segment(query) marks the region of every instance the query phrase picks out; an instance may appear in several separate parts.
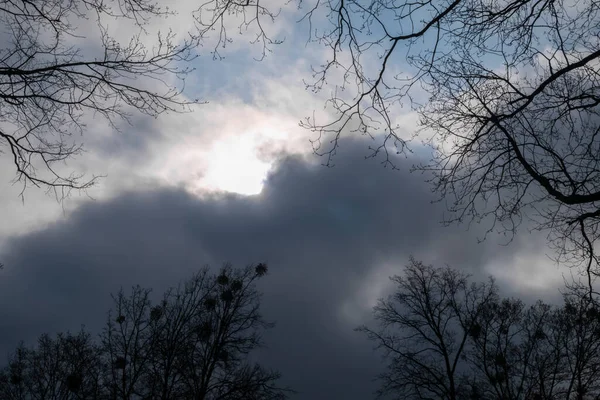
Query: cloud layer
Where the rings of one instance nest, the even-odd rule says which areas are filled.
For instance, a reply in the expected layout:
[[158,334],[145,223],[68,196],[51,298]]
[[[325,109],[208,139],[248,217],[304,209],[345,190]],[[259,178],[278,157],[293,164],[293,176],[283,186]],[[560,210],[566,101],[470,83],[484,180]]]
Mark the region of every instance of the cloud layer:
[[217,267],[226,260],[240,266],[253,262],[268,261],[271,273],[262,283],[265,316],[278,326],[265,337],[269,347],[257,355],[267,364],[282,371],[285,382],[299,391],[298,399],[367,399],[375,388],[372,380],[381,366],[379,356],[371,351],[371,345],[352,329],[370,320],[370,307],[389,290],[387,276],[398,273],[410,254],[438,265],[446,263],[482,278],[494,270],[503,269],[500,284],[510,283],[514,293],[530,288],[553,293],[553,279],[538,287],[514,280],[515,274],[509,272],[519,257],[540,257],[532,251],[541,239],[523,234],[507,248],[498,245],[495,237],[477,245],[478,226],[467,232],[465,227],[440,228],[441,207],[430,204],[432,196],[421,175],[383,169],[375,159],[364,160],[368,144],[364,140],[344,140],[335,168],[322,167],[313,158],[282,156],[270,174],[260,195],[213,194],[199,197],[183,189],[168,187],[124,192],[109,199],[87,202],[61,220],[47,227],[9,240],[1,259],[7,264],[0,281],[0,353],[5,354],[21,339],[31,341],[41,333],[78,328],[81,324],[98,333],[110,304],[110,293],[139,283],[160,293],[206,263]]

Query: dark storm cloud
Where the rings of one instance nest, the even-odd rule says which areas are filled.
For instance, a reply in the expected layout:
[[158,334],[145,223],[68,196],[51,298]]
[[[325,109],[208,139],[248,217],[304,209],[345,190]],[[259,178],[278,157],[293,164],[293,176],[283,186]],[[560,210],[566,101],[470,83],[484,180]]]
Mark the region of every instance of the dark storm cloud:
[[[268,319],[277,321],[277,327],[266,336],[269,349],[257,355],[265,362],[283,372],[286,383],[299,391],[298,399],[368,399],[374,388],[372,379],[379,369],[379,357],[371,352],[371,345],[352,330],[356,323],[345,318],[341,310],[343,304],[354,297],[369,274],[384,263],[404,264],[409,254],[476,272],[486,261],[505,251],[491,241],[477,246],[473,233],[466,234],[464,227],[442,229],[440,208],[431,204],[432,195],[422,176],[384,169],[374,160],[364,160],[366,142],[346,140],[334,168],[330,169],[293,157],[284,158],[270,176],[260,196],[221,195],[200,199],[182,191],[167,188],[125,194],[106,202],[91,202],[81,207],[64,221],[10,241],[2,259],[8,265],[0,282],[0,349],[3,355],[21,339],[31,340],[44,331],[76,329],[83,323],[91,330],[99,332],[110,304],[109,293],[134,284],[155,288],[158,293],[182,279],[204,264],[219,265],[226,260],[240,266],[251,262],[268,261],[272,273],[260,284],[264,294],[264,312]],[[357,320],[369,318],[364,309],[356,309]]]

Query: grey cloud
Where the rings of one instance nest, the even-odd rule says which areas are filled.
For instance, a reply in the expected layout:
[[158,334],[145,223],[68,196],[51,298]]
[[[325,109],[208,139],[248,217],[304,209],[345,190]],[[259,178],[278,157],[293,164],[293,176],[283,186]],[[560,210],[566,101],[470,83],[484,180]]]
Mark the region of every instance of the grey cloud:
[[[153,287],[157,293],[185,278],[203,264],[219,265],[226,260],[240,266],[251,262],[268,261],[272,271],[260,286],[264,293],[264,312],[267,318],[277,322],[277,327],[265,336],[269,348],[256,355],[266,363],[282,371],[285,382],[299,391],[298,399],[368,399],[375,387],[372,380],[380,368],[380,357],[372,352],[370,343],[353,331],[355,323],[344,318],[340,310],[343,303],[353,298],[368,275],[384,263],[404,264],[409,254],[438,262],[445,262],[477,274],[488,260],[499,258],[507,250],[491,240],[477,246],[474,232],[466,233],[464,227],[440,228],[441,206],[429,204],[433,197],[422,176],[384,169],[374,160],[364,160],[367,145],[361,140],[345,140],[335,168],[329,169],[297,157],[284,157],[267,180],[263,192],[258,196],[222,195],[199,198],[181,190],[156,188],[143,192],[130,192],[108,201],[88,202],[63,221],[39,231],[11,239],[2,258],[7,265],[0,283],[0,354],[5,354],[21,339],[31,341],[44,331],[76,329],[83,323],[91,330],[99,332],[110,303],[109,293],[136,284]],[[357,319],[367,321],[369,314],[356,309]],[[523,245],[517,240],[510,251],[518,251]]]

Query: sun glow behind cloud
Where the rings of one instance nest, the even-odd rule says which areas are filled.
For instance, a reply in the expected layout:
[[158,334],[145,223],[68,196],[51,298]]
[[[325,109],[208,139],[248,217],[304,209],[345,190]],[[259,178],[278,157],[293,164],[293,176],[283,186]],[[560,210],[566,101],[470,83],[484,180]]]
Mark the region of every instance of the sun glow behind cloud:
[[[167,135],[165,141],[158,144],[162,148],[163,155],[153,161],[146,169],[146,175],[157,177],[167,184],[181,186],[193,193],[201,196],[211,192],[229,192],[247,195],[254,195],[261,192],[263,184],[273,164],[282,154],[305,153],[311,149],[307,139],[307,133],[298,127],[296,119],[287,115],[279,115],[275,113],[267,113],[256,108],[240,105],[219,105],[205,111],[214,111],[204,114],[205,121],[187,121],[175,136]],[[207,126],[203,135],[198,135],[187,126]],[[236,109],[235,117],[228,115],[231,109]]]
[[241,102],[239,99],[233,98],[198,106],[197,112],[178,115],[167,115],[157,121],[155,130],[159,133],[147,145],[143,151],[149,156],[145,158],[135,174],[142,182],[156,180],[163,186],[177,186],[199,196],[213,192],[231,192],[246,195],[254,195],[261,192],[263,184],[274,162],[285,154],[308,153],[311,149],[309,141],[310,133],[298,126],[298,117],[285,110],[279,110],[269,105],[256,106]]
[[193,185],[200,189],[204,189],[232,192],[248,195],[253,195],[261,192],[264,180],[271,167],[271,162],[260,159],[257,153],[256,143],[251,136],[243,136],[216,143],[207,157],[207,167],[206,171],[200,180]]

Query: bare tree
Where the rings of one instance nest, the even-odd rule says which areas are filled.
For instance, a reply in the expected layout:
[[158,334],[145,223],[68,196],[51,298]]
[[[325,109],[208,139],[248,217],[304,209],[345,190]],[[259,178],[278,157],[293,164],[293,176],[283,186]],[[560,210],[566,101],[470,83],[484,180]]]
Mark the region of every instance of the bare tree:
[[[262,61],[275,45],[283,43],[282,39],[277,39],[269,36],[264,24],[273,22],[280,13],[281,9],[265,6],[265,1],[257,0],[206,0],[199,7],[195,16],[196,26],[201,36],[215,34],[215,38],[212,53],[214,59],[223,59],[220,51],[233,41],[229,28],[237,23],[237,30],[239,34],[247,34],[251,36],[250,44],[258,44],[261,49],[260,56],[255,60]],[[293,1],[289,0],[283,4],[287,5]],[[235,22],[230,21],[233,14]]]
[[0,398],[8,400],[83,400],[184,399],[207,400],[285,400],[292,391],[278,385],[279,373],[249,360],[250,353],[263,345],[260,333],[274,325],[265,321],[260,313],[260,294],[254,283],[268,272],[266,264],[261,263],[237,270],[227,263],[216,275],[207,266],[176,288],[168,290],[160,302],[153,306],[151,300],[151,291],[137,286],[128,295],[122,290],[113,297],[114,305],[97,345],[84,330],[76,335],[60,334],[54,339],[46,334],[40,335],[37,346],[27,347],[21,344],[10,358],[7,366],[0,370]]
[[[96,178],[67,172],[60,165],[82,152],[82,145],[75,137],[86,130],[86,118],[103,117],[115,130],[120,119],[128,120],[134,110],[155,117],[165,112],[185,112],[196,100],[189,100],[182,95],[186,75],[193,70],[189,62],[197,57],[197,49],[203,39],[217,32],[213,54],[219,58],[218,50],[231,41],[224,28],[225,21],[238,24],[241,32],[257,25],[257,35],[252,42],[261,44],[263,56],[277,40],[270,39],[263,28],[263,18],[272,19],[276,16],[257,2],[211,1],[200,4],[192,16],[195,22],[187,33],[177,36],[171,29],[151,38],[148,28],[155,22],[174,15],[174,11],[154,0],[56,0],[38,1],[2,1],[0,8],[0,25],[3,29],[0,39],[0,151],[11,159],[16,170],[16,181],[22,184],[23,190],[32,185],[54,191],[60,200],[73,189],[87,189],[96,182]],[[131,37],[118,41],[107,27],[110,23],[130,24],[134,32]]]
[[267,272],[265,263],[237,270],[226,264],[217,275],[210,275],[208,269],[203,270],[176,290],[168,293],[165,299],[165,317],[182,321],[185,325],[182,339],[173,334],[179,332],[177,325],[161,330],[166,337],[162,344],[173,349],[179,344],[176,363],[186,397],[198,399],[235,399],[240,398],[281,399],[285,398],[285,391],[276,386],[275,381],[280,377],[277,372],[267,370],[257,365],[248,364],[247,357],[249,353],[262,345],[261,336],[262,331],[273,326],[264,320],[260,313],[260,295],[253,283]]
[[597,303],[590,302],[588,288],[583,285],[569,287],[564,294],[563,306],[551,306],[540,301],[526,308],[520,300],[506,299],[492,305],[478,321],[482,328],[471,341],[472,349],[469,353],[469,359],[474,367],[475,375],[473,386],[478,388],[476,399],[596,399],[600,394],[598,382],[600,378],[600,335]]
[[550,345],[547,341],[549,320],[554,317],[555,309],[541,301],[527,308],[522,301],[515,299],[502,299],[487,304],[484,311],[477,320],[477,330],[473,332],[470,338],[470,348],[468,358],[473,372],[472,397],[500,399],[529,399],[540,393],[544,393],[546,398],[550,398],[557,383],[556,379],[550,382],[548,374],[553,378],[557,377],[560,358],[555,351],[558,347]]
[[591,301],[586,285],[571,286],[565,291],[563,306],[553,306],[539,301],[528,307],[520,299],[500,298],[493,280],[486,284],[469,284],[467,276],[449,268],[434,268],[411,259],[402,276],[390,278],[397,284],[395,293],[374,308],[374,314],[380,329],[374,330],[363,326],[358,329],[374,341],[388,363],[387,371],[380,376],[381,384],[378,394],[383,398],[408,399],[538,400],[555,399],[581,400],[600,398],[600,317],[597,304]]
[[[414,134],[433,148],[433,159],[414,168],[430,173],[433,188],[448,205],[451,215],[445,222],[486,221],[489,229],[513,235],[526,217],[530,220],[532,229],[548,229],[550,243],[557,252],[557,261],[583,266],[590,285],[600,266],[594,247],[600,233],[599,115],[600,95],[600,45],[598,41],[600,13],[596,0],[577,1],[576,6],[568,2],[521,0],[494,1],[454,0],[320,0],[308,3],[298,0],[297,4],[307,7],[303,20],[309,23],[309,39],[319,42],[331,50],[329,59],[322,65],[314,67],[314,81],[307,87],[318,92],[334,82],[328,104],[336,114],[332,120],[320,121],[308,117],[301,125],[317,133],[313,145],[316,153],[327,157],[326,165],[331,165],[342,134],[352,131],[381,140],[372,147],[372,157],[383,152],[385,165],[395,166],[389,151],[403,153],[410,149],[410,137],[398,123],[395,114],[406,104],[420,115],[420,129]],[[249,13],[245,27],[255,24],[258,40],[268,44],[258,16],[277,17],[257,0],[238,2],[215,0],[206,3],[205,9],[213,12],[207,22],[200,25],[219,32],[219,44],[228,41],[223,18],[228,12]]]
[[29,387],[27,365],[27,353],[28,351],[22,343],[17,348],[14,354],[9,357],[8,364],[0,373],[0,395],[8,400],[24,400],[28,394]]
[[[384,152],[386,165],[394,164],[388,152],[405,152],[410,142],[394,115],[402,105],[410,105],[421,115],[419,137],[433,147],[434,159],[416,168],[431,172],[433,188],[448,204],[452,215],[447,222],[468,220],[491,221],[490,229],[513,233],[525,217],[531,217],[534,229],[550,229],[550,242],[558,251],[560,260],[584,265],[591,279],[597,271],[597,261],[593,245],[600,234],[599,116],[599,69],[600,45],[598,41],[600,15],[597,0],[566,2],[522,0],[493,1],[451,0],[400,1],[396,0],[326,0],[312,3],[305,17],[311,24],[311,37],[332,49],[329,61],[315,69],[314,90],[320,90],[341,71],[344,79],[336,87],[328,104],[338,113],[331,121],[306,120],[302,125],[316,132],[315,151],[328,156],[329,165],[342,133],[350,131],[384,138],[373,149],[373,156]],[[329,26],[322,26],[323,15],[331,22]]]
[[598,304],[587,296],[587,288],[582,285],[570,287],[564,295],[564,305],[557,313],[554,330],[560,332],[560,341],[555,344],[562,350],[562,367],[559,375],[559,384],[556,391],[561,398],[574,399],[600,398],[600,308]]
[[15,353],[9,360],[8,367],[0,372],[0,398],[8,400],[18,400],[41,399],[54,400],[101,399],[102,387],[99,346],[95,345],[89,333],[82,330],[76,335],[68,334],[58,334],[55,339],[46,334],[41,335],[36,348],[28,348],[22,345],[18,347]]
[[288,390],[277,386],[276,382],[280,375],[257,364],[250,364],[247,358],[248,354],[262,345],[261,336],[262,331],[273,326],[263,319],[260,313],[260,295],[255,286],[255,281],[266,274],[267,268],[264,263],[242,269],[235,269],[227,264],[216,274],[212,274],[207,266],[176,288],[168,290],[159,304],[152,306],[149,297],[150,291],[135,287],[129,297],[120,292],[115,298],[115,311],[109,315],[107,328],[103,334],[103,342],[106,370],[105,385],[110,393],[110,398],[126,399],[141,398],[164,399],[183,398],[205,400],[228,399],[284,399]]
[[381,397],[390,394],[399,399],[441,399],[454,400],[459,399],[464,390],[465,381],[462,377],[469,335],[477,327],[475,321],[487,303],[493,301],[497,295],[494,283],[475,285],[468,284],[467,276],[449,268],[439,269],[411,259],[404,271],[404,276],[395,276],[390,279],[397,285],[396,292],[386,300],[381,300],[374,310],[374,315],[380,326],[380,330],[373,330],[363,325],[358,330],[367,334],[368,338],[376,342],[378,348],[382,349],[385,358],[389,359],[388,370],[381,375],[382,386],[378,393]]
[[105,370],[104,380],[111,399],[117,399],[128,400],[133,398],[144,397],[147,393],[146,383],[144,379],[149,370],[153,349],[152,345],[153,341],[150,313],[151,304],[149,298],[150,290],[135,286],[128,297],[122,290],[114,297],[115,309],[109,312],[107,324],[102,334],[102,342]]
[[[80,153],[82,148],[72,136],[85,130],[83,118],[85,114],[105,117],[114,128],[115,118],[127,118],[132,109],[154,116],[166,111],[183,111],[190,102],[179,96],[180,90],[166,82],[168,74],[182,79],[189,70],[181,63],[195,58],[192,51],[198,42],[198,37],[177,38],[170,32],[160,35],[154,47],[144,45],[144,25],[154,17],[167,15],[167,11],[151,0],[82,1],[76,0],[51,0],[41,2],[29,1],[3,2],[0,12],[0,22],[5,33],[0,46],[0,144],[12,159],[17,172],[16,179],[23,184],[23,189],[30,185],[56,189],[60,197],[66,195],[71,188],[85,189],[94,183],[95,179],[88,180],[79,175],[66,175],[55,167],[58,163]],[[111,36],[105,25],[111,18],[134,23],[141,31],[124,45]],[[90,28],[96,25],[101,51],[89,57],[76,28],[83,23]],[[154,89],[141,82],[140,78],[152,80]],[[95,46],[94,37],[90,37],[90,46]]]

